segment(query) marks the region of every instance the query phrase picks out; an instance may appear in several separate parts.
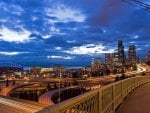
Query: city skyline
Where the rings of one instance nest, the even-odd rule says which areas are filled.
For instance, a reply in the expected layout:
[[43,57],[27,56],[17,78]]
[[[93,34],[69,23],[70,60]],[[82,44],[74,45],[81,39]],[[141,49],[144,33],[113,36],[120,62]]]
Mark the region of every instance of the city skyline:
[[[127,53],[129,45],[135,45],[137,49],[137,53],[141,58],[145,56],[150,48],[149,42],[150,38],[149,32],[150,26],[149,19],[150,21],[150,14],[148,11],[126,3],[121,0],[101,0],[88,1],[84,0],[73,1],[73,0],[68,1],[66,0],[57,1],[49,0],[35,2],[34,0],[1,0],[0,5],[0,62],[11,62],[18,63],[25,66],[36,65],[47,66],[52,65],[59,64],[67,66],[85,66],[90,64],[92,57],[100,58],[104,58],[104,53],[112,53],[117,50],[117,41],[121,39],[124,44],[125,53]],[[147,0],[145,3],[150,4]]]

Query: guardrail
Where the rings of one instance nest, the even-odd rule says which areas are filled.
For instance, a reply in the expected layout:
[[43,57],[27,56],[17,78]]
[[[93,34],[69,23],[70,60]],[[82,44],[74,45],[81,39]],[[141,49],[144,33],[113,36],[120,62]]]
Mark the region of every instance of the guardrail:
[[114,83],[100,89],[97,89],[86,93],[73,98],[60,103],[52,106],[49,106],[35,113],[115,113],[116,108],[120,105],[126,96],[133,90],[137,87],[148,82],[150,82],[150,76],[141,76],[143,77],[138,77],[130,78]]

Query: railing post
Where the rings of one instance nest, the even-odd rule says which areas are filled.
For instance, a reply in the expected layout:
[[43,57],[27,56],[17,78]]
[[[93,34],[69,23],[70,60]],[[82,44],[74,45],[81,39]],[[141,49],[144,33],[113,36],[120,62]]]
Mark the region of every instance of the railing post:
[[123,82],[121,80],[121,98],[123,101]]
[[113,84],[112,87],[112,94],[113,106],[113,113],[115,113],[115,88]]
[[102,90],[99,90],[99,111],[97,112],[102,113]]

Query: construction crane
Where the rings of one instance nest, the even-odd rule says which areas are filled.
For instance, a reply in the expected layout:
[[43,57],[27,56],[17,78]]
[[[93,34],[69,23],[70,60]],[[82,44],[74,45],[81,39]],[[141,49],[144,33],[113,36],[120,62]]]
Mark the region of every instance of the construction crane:
[[121,0],[128,3],[139,7],[145,10],[150,11],[150,5],[142,2],[143,1],[135,0]]

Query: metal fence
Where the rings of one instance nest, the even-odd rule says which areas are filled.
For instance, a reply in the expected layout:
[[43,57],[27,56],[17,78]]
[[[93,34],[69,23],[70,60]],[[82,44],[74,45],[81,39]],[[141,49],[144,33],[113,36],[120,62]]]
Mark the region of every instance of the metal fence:
[[150,81],[150,76],[144,76],[142,77],[138,77],[130,78],[111,84],[106,86],[100,89],[97,89],[86,93],[73,98],[60,103],[52,106],[49,106],[35,113],[115,113],[116,108],[120,105],[126,96],[137,87]]

